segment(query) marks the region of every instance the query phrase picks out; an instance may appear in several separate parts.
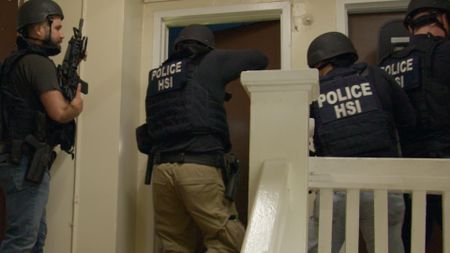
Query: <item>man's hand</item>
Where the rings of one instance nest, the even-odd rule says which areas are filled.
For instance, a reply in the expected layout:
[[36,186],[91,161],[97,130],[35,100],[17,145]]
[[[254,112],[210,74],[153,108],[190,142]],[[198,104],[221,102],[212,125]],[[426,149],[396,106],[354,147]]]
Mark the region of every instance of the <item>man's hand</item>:
[[77,87],[77,90],[74,99],[70,102],[67,101],[59,90],[52,90],[44,92],[40,95],[40,99],[49,117],[53,120],[59,123],[67,123],[71,121],[81,113],[83,109],[83,100],[81,96],[81,86],[80,83]]
[[78,113],[79,115],[82,112],[83,108],[83,100],[81,96],[81,84],[78,84],[76,92],[74,99],[70,102],[70,104]]

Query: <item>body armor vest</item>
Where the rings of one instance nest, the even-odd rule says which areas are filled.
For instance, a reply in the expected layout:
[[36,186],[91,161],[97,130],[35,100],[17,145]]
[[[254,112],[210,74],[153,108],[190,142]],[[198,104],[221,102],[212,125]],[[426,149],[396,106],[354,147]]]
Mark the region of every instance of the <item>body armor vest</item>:
[[401,51],[392,54],[381,61],[380,65],[385,71],[396,79],[396,80],[409,96],[411,102],[416,110],[417,114],[418,127],[426,129],[438,129],[443,128],[450,129],[450,93],[448,84],[442,83],[433,76],[432,65],[433,52],[438,45],[445,40],[437,38],[432,38],[427,40],[421,40],[416,44],[411,45]]
[[65,124],[57,123],[49,118],[43,109],[32,108],[27,100],[21,96],[14,86],[9,81],[11,71],[20,60],[25,56],[29,54],[36,54],[45,57],[49,55],[46,50],[36,46],[25,46],[20,49],[5,59],[0,72],[0,79],[2,123],[2,140],[24,140],[27,135],[31,134],[38,140],[46,143],[53,147],[60,144],[61,149],[71,154],[73,149],[75,134],[75,120]]
[[[322,156],[395,156],[398,154],[394,129],[394,124],[390,114],[383,110],[375,88],[372,83],[374,79],[361,75],[362,69],[351,68],[341,69],[338,74],[333,74],[322,79],[320,85],[320,94],[317,102],[313,103],[316,123],[316,132],[318,143],[318,154]],[[366,69],[365,65],[362,66]]]
[[150,71],[146,100],[146,107],[147,121],[151,138],[157,142],[162,141],[167,138],[176,138],[177,136],[214,134],[220,137],[228,150],[230,143],[225,109],[223,108],[224,99],[213,97],[207,86],[208,84],[200,83],[196,77],[198,64],[203,58],[203,56],[194,56],[178,59],[170,59],[157,68]]
[[37,126],[38,121],[37,116],[38,112],[29,105],[25,98],[21,97],[15,87],[9,82],[11,71],[15,66],[25,55],[32,54],[37,54],[46,57],[45,53],[37,48],[33,47],[27,47],[27,48],[16,51],[5,60],[2,66],[0,84],[1,82],[1,90],[2,102],[1,106],[2,112],[2,121],[4,125],[3,139],[22,140],[29,134],[35,133],[36,129],[40,127]]

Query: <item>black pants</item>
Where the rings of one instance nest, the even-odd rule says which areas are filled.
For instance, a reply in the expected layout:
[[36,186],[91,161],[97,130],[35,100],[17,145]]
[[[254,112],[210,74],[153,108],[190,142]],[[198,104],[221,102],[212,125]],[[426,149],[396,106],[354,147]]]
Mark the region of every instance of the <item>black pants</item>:
[[[430,244],[433,237],[433,230],[435,223],[442,231],[442,199],[441,195],[427,195],[426,220],[426,245]],[[409,253],[411,246],[411,216],[412,218],[411,195],[409,194],[404,194],[405,204],[405,211],[404,222],[402,230],[402,236],[405,248],[405,253]],[[438,151],[432,152],[421,152],[413,154],[409,157],[426,158],[441,158],[446,159],[450,158],[450,148],[443,148]],[[410,155],[406,155],[407,157]]]
[[[428,246],[432,239],[433,235],[433,230],[435,223],[442,231],[442,197],[439,195],[427,195],[427,199],[426,204],[427,204],[426,211],[426,245]],[[404,194],[405,206],[405,214],[402,234],[403,244],[404,242],[405,253],[409,253],[411,249],[411,226],[412,210],[411,203],[412,203],[410,194]]]

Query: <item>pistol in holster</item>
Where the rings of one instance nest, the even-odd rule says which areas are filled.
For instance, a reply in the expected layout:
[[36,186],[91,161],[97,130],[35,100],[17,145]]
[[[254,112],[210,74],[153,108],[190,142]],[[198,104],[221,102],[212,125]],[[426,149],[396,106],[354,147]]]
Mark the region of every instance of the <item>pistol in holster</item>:
[[237,158],[235,154],[230,154],[226,156],[225,161],[224,175],[225,191],[225,197],[231,201],[234,201],[235,199],[239,183],[240,177],[240,173],[239,168],[240,162],[238,158]]
[[34,183],[39,184],[41,181],[46,170],[50,169],[51,166],[56,158],[56,154],[51,146],[44,142],[40,142],[37,138],[32,135],[27,135],[24,141],[31,149],[31,155],[26,176],[26,180]]
[[153,155],[148,155],[146,171],[145,180],[144,184],[149,185],[151,184],[151,177],[153,169]]

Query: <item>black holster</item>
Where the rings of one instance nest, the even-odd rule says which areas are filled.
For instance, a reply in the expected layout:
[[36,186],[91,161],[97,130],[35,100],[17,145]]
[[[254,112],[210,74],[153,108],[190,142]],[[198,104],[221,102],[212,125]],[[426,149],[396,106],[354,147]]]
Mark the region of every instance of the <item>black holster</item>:
[[32,135],[27,135],[24,142],[31,148],[30,153],[31,154],[29,163],[26,175],[26,180],[34,183],[39,184],[42,180],[44,174],[46,170],[49,170],[53,163],[56,158],[56,154],[51,146],[44,142],[40,142]]
[[228,154],[225,159],[225,165],[223,169],[222,170],[224,180],[225,188],[225,197],[231,201],[235,200],[238,187],[240,179],[240,175],[239,166],[240,162],[238,158],[237,158],[235,154]]
[[148,155],[146,171],[145,180],[144,184],[149,185],[151,184],[151,179],[153,167],[153,156],[149,155]]

